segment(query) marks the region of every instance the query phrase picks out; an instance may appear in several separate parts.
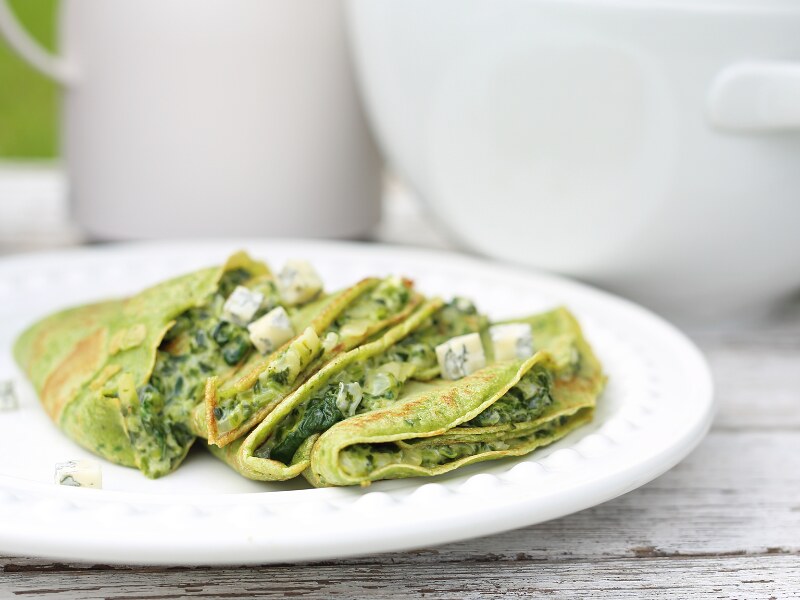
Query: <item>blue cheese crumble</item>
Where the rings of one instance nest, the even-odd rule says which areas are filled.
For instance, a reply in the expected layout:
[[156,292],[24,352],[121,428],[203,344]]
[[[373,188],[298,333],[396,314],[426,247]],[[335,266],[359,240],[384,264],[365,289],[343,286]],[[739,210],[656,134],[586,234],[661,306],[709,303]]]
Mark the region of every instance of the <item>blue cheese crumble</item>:
[[442,377],[446,379],[455,380],[468,375],[486,366],[486,360],[480,336],[477,332],[455,337],[437,346],[435,350]]
[[225,302],[223,306],[222,316],[222,320],[241,326],[247,325],[252,319],[261,306],[265,296],[259,292],[250,290],[243,286],[237,286]]
[[99,463],[89,460],[72,460],[55,464],[55,483],[61,485],[76,487],[102,488],[102,473]]
[[14,385],[12,381],[0,381],[0,411],[12,411],[18,409],[18,401]]
[[490,337],[492,341],[494,353],[494,359],[497,361],[504,361],[516,359],[526,359],[533,355],[533,342],[531,328],[529,324],[523,323],[512,323],[492,326],[489,330]]
[[283,307],[277,307],[260,318],[248,325],[249,337],[254,346],[263,354],[268,354],[276,350],[293,337],[295,333],[287,312]]
[[315,298],[321,292],[323,285],[322,280],[314,269],[307,261],[299,260],[288,260],[278,275],[277,280],[279,290],[281,297],[286,304],[291,305],[303,304]]

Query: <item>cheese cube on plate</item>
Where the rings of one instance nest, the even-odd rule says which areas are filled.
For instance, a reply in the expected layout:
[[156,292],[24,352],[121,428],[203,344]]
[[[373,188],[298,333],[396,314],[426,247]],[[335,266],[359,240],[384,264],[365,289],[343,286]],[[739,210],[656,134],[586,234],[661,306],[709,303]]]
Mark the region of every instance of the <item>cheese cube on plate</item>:
[[524,359],[533,355],[533,342],[531,328],[529,324],[523,323],[512,323],[492,326],[489,330],[490,335],[493,345],[495,361],[503,361],[515,359]]
[[78,487],[98,488],[102,488],[102,476],[100,464],[94,461],[88,460],[74,460],[55,464],[55,484]]
[[18,401],[12,381],[0,381],[0,411],[10,411],[18,409]]
[[282,298],[286,304],[294,305],[302,304],[311,300],[321,291],[323,286],[321,278],[307,261],[299,260],[288,260],[277,277],[279,290]]
[[264,299],[263,293],[250,290],[243,286],[237,286],[223,305],[222,320],[230,322],[240,326],[244,326],[248,324],[259,309]]
[[454,380],[459,379],[480,369],[486,365],[486,360],[479,333],[472,333],[452,338],[436,347],[436,353],[442,377],[446,379]]
[[260,318],[248,325],[249,337],[255,347],[263,354],[271,353],[293,337],[295,333],[287,312],[283,307],[277,307]]

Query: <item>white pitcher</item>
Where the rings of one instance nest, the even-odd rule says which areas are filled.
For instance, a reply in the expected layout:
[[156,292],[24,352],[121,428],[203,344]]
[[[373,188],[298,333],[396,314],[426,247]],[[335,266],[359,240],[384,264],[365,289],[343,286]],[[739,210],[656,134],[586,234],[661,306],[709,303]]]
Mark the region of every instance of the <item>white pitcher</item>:
[[109,239],[199,235],[358,236],[369,230],[379,217],[380,164],[359,104],[347,53],[341,3],[306,0],[64,0],[60,9],[61,54],[55,57],[40,48],[17,23],[4,0],[0,0],[0,29],[12,47],[37,68],[64,85],[62,136],[75,219],[95,238]]

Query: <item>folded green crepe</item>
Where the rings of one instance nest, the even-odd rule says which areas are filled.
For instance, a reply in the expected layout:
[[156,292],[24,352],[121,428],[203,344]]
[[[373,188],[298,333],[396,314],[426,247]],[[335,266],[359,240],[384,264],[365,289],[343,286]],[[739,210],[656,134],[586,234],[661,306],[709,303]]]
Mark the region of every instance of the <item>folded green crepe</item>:
[[[48,414],[65,433],[86,448],[113,462],[136,467],[149,477],[159,477],[179,467],[197,437],[207,438],[210,450],[247,478],[280,481],[302,474],[315,485],[348,485],[388,478],[438,474],[472,462],[525,453],[558,438],[590,419],[605,377],[573,317],[564,308],[512,322],[529,324],[538,353],[529,359],[494,362],[487,319],[467,300],[425,300],[407,280],[394,277],[367,279],[338,292],[308,297],[318,284],[293,296],[306,304],[286,303],[268,266],[238,252],[223,266],[200,270],[159,284],[131,297],[69,309],[43,319],[24,332],[15,345],[15,357],[33,383]],[[457,381],[442,380],[435,347],[458,336],[479,331],[489,365]],[[517,354],[523,338],[506,333],[504,351],[513,343]],[[281,323],[273,326],[273,315],[280,315]]]
[[[261,371],[275,372],[274,365],[281,366],[281,382],[294,387],[338,353],[344,352],[403,315],[419,302],[419,296],[410,292],[410,281],[369,278],[348,289],[318,298],[300,307],[286,307],[291,325],[299,334],[266,358],[254,348],[246,328],[222,319],[223,304],[238,285],[262,294],[263,300],[253,319],[283,304],[268,267],[238,252],[224,266],[202,270],[157,285],[129,298],[70,309],[45,318],[24,332],[15,345],[15,358],[28,374],[46,410],[56,424],[78,443],[113,462],[138,468],[148,477],[159,477],[179,467],[197,436],[207,435],[209,422],[204,397],[214,397],[218,385],[239,385],[254,373],[256,382]],[[386,302],[390,290],[401,298],[380,314],[385,318],[354,326],[357,317],[365,313],[376,299]],[[324,348],[315,331],[328,331],[336,324],[340,330],[339,342]],[[243,423],[233,434],[245,434],[248,423]],[[210,423],[217,424],[213,410]],[[262,406],[260,416],[268,412]]]
[[330,304],[315,317],[302,334],[265,359],[257,360],[241,371],[241,375],[221,385],[218,379],[209,380],[205,396],[205,405],[196,409],[195,420],[198,434],[208,438],[209,443],[222,447],[239,438],[264,419],[284,398],[302,385],[307,379],[335,357],[356,347],[395,324],[404,320],[424,300],[421,295],[412,291],[412,282],[394,277],[383,279],[368,279],[343,294],[340,302]]
[[386,407],[339,422],[320,436],[303,458],[309,465],[304,475],[315,486],[367,484],[375,480],[438,475],[472,463],[528,453],[536,448],[553,442],[591,419],[596,401],[605,381],[600,365],[572,316],[563,308],[553,312],[520,320],[531,324],[539,351],[532,358],[494,363],[457,381],[414,382],[408,385],[401,400]]
[[[245,438],[221,450],[211,449],[214,453],[244,476],[260,480],[280,480],[292,478],[306,470],[320,434],[341,421],[403,403],[407,398],[424,390],[434,398],[458,387],[458,382],[439,380],[427,384],[405,383],[411,380],[430,380],[439,372],[434,347],[455,336],[481,330],[486,332],[485,321],[468,301],[458,299],[444,307],[439,300],[429,301],[408,319],[379,339],[331,361],[277,407]],[[556,354],[558,363],[565,365],[559,372],[561,379],[569,374],[571,386],[582,379],[574,375],[573,361],[580,360],[586,375],[602,381],[599,365],[581,335],[575,319],[564,308],[516,321],[528,323],[539,347]],[[505,418],[526,422],[505,428],[518,430],[538,416],[528,405],[535,401],[537,410],[555,419],[561,415],[547,392],[549,385],[540,398],[526,397],[524,411],[509,406],[506,411],[510,416],[496,414],[509,400],[500,401],[494,411],[487,411],[475,420],[482,425],[495,425]],[[481,388],[482,399],[502,387],[526,386],[528,380],[516,381],[535,364],[529,361],[519,361],[517,365],[504,364],[490,374],[491,387]],[[459,431],[459,435],[498,438],[504,435],[503,427],[482,428],[473,422],[470,431]],[[599,389],[580,398],[593,404]],[[536,422],[531,425],[541,430],[543,423]],[[491,342],[484,343],[491,356]]]
[[320,433],[337,421],[361,411],[370,410],[395,401],[408,379],[431,379],[439,373],[434,347],[455,336],[481,330],[485,325],[485,319],[470,302],[459,298],[446,305],[438,298],[426,302],[406,319],[373,341],[338,357],[330,362],[281,403],[245,438],[223,449],[212,449],[213,453],[246,477],[259,480],[285,480],[299,475],[308,466],[303,457]]
[[[260,286],[271,278],[269,270],[263,263],[254,261],[244,253],[237,253],[224,266],[205,269],[161,283],[127,299],[115,300],[69,309],[47,317],[26,330],[15,344],[14,352],[17,362],[29,376],[47,413],[66,434],[86,448],[113,462],[129,466],[140,466],[150,476],[162,474],[163,466],[150,470],[142,464],[124,424],[118,391],[122,382],[139,387],[148,384],[161,352],[159,348],[173,325],[179,328],[184,316],[198,310],[218,295],[225,295],[238,284],[252,279]],[[173,428],[161,442],[164,452],[163,463],[179,462],[194,438],[182,424]],[[233,368],[220,356],[225,350],[231,359],[238,353],[237,340],[231,338],[229,347],[221,348],[220,355],[210,368],[225,378]],[[192,382],[183,377],[181,385],[187,390],[174,404],[178,410],[204,380],[196,376]]]
[[[363,373],[367,367],[378,361],[385,367],[380,373],[375,384],[382,388],[377,396],[395,396],[403,383],[413,372],[407,368],[396,368],[400,363],[392,360],[390,349],[425,323],[443,305],[440,300],[434,299],[426,302],[406,319],[376,339],[339,356],[328,363],[274,408],[248,436],[222,448],[211,447],[212,452],[246,477],[259,480],[284,480],[300,475],[306,464],[291,461],[293,456],[313,441],[319,433],[332,424],[331,419],[339,419],[354,411],[371,389],[365,382],[365,392],[359,386],[355,391],[349,381],[353,370]],[[428,366],[431,359],[435,362],[435,357],[419,356]],[[272,434],[277,428],[281,434],[279,441]],[[317,398],[322,398],[322,402],[313,402]]]

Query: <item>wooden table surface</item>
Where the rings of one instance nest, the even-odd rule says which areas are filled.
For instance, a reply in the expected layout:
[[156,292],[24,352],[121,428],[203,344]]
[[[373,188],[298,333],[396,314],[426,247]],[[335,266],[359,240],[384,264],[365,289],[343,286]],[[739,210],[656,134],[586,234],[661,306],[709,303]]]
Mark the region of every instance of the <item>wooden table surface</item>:
[[761,323],[741,327],[693,328],[688,332],[706,354],[714,373],[719,410],[712,430],[696,451],[673,470],[639,489],[607,503],[558,520],[494,536],[414,551],[318,563],[230,568],[158,568],[56,563],[42,559],[12,556],[0,557],[0,597],[67,598],[155,598],[215,597],[388,598],[413,596],[439,598],[543,597],[557,599],[594,598],[661,598],[770,599],[800,598],[800,296]]

